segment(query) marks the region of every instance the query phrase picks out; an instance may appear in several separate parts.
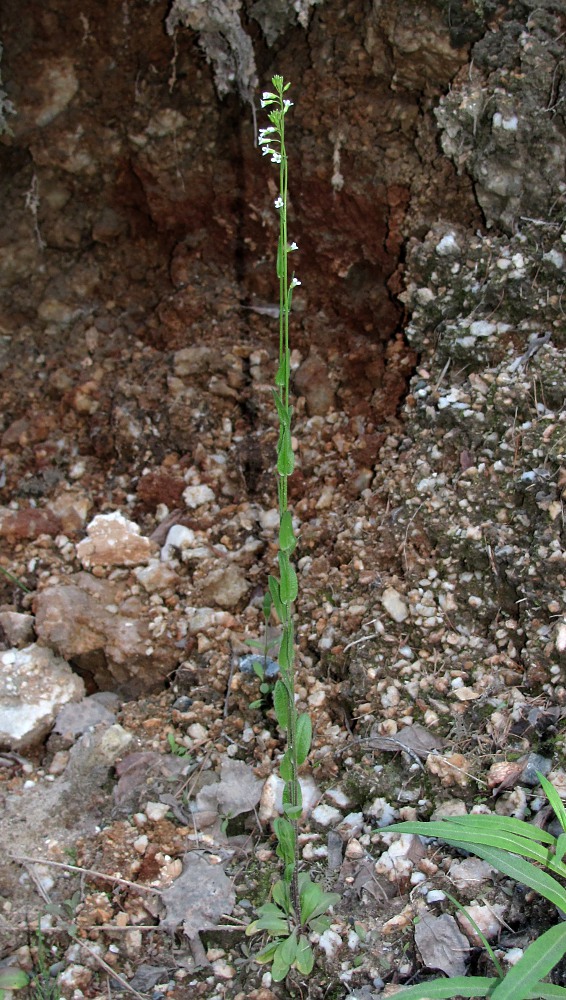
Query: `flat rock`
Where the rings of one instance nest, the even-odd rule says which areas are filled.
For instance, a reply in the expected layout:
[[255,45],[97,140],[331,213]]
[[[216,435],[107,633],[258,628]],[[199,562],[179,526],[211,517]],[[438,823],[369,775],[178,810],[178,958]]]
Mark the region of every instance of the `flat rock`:
[[224,609],[234,608],[248,591],[250,586],[241,570],[233,564],[228,564],[225,568],[223,567],[213,570],[204,580],[201,585],[201,594],[203,601],[208,604],[215,604]]
[[139,526],[118,512],[96,515],[87,527],[87,538],[78,543],[76,549],[77,555],[85,569],[94,566],[136,566],[147,563],[158,551],[157,545],[150,539],[141,535]]
[[59,710],[67,703],[80,700],[84,695],[84,682],[73,673],[68,663],[49,649],[32,644],[22,649],[10,649],[0,654],[0,745],[16,751],[39,744],[49,732]]
[[124,694],[134,697],[143,692],[155,689],[178,662],[181,654],[175,645],[175,640],[166,626],[156,641],[150,627],[154,619],[148,595],[134,596],[117,583],[81,572],[62,583],[48,587],[38,593],[34,601],[36,631],[39,639],[66,659],[79,661],[82,670],[91,674],[100,690],[120,686]]
[[34,636],[34,623],[32,615],[17,612],[12,610],[7,609],[5,610],[0,610],[0,627],[3,631],[10,646],[15,647],[22,647],[33,642]]

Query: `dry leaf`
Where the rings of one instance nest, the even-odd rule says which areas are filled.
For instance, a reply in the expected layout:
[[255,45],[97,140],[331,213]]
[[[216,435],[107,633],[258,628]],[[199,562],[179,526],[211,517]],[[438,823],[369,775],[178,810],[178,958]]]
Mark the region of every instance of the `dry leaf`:
[[161,921],[161,926],[167,931],[173,934],[181,923],[184,933],[192,940],[196,939],[200,931],[214,929],[222,915],[231,913],[234,906],[236,897],[232,882],[225,874],[220,864],[212,864],[203,856],[195,852],[186,856],[182,874],[171,886],[162,893],[162,901],[166,908],[166,916]]
[[256,778],[251,766],[242,761],[224,757],[221,766],[221,777],[219,782],[204,786],[199,792],[196,798],[197,812],[217,812],[220,816],[233,817],[252,810],[260,800],[263,782]]
[[419,950],[423,963],[427,968],[440,970],[450,977],[464,975],[466,971],[466,959],[470,950],[470,945],[468,940],[459,929],[455,919],[446,913],[438,917],[429,914],[423,914],[415,927],[415,942]]

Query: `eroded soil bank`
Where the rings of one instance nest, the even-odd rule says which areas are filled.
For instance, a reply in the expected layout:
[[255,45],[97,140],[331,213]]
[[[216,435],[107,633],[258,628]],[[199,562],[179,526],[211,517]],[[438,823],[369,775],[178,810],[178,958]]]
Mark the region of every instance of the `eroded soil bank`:
[[[41,962],[63,994],[76,1000],[130,987],[146,996],[180,998],[386,997],[398,984],[445,973],[490,972],[489,962],[443,892],[457,890],[506,962],[553,918],[515,886],[438,846],[378,834],[393,817],[428,817],[479,808],[524,817],[544,807],[534,770],[543,769],[566,797],[562,727],[566,641],[564,544],[565,436],[564,210],[566,138],[562,4],[556,2],[462,3],[158,2],[21,4],[6,0],[0,16],[2,42],[0,228],[0,620],[1,840],[11,848],[0,867],[2,957],[36,974]],[[277,812],[276,764],[283,750],[268,696],[245,670],[246,639],[261,636],[261,600],[278,544],[273,469],[277,429],[270,395],[277,349],[274,176],[255,146],[253,109],[274,71],[292,80],[290,234],[300,247],[292,336],[297,470],[291,482],[299,536],[298,697],[314,718],[314,749],[304,776],[308,808],[301,845],[305,865],[342,896],[310,980],[276,984],[249,958],[243,929],[278,871],[270,824]]]

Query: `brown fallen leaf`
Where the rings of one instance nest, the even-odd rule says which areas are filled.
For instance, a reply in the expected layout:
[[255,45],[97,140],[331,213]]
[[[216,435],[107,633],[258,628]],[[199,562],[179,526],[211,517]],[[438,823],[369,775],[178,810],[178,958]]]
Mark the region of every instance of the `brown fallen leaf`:
[[164,890],[161,898],[166,908],[166,915],[161,920],[161,927],[173,934],[181,924],[184,932],[189,939],[195,960],[199,964],[207,964],[206,956],[198,934],[202,931],[215,929],[221,917],[231,913],[235,903],[236,897],[232,881],[227,877],[220,864],[213,864],[204,856],[196,852],[192,852],[184,858],[183,872],[168,889]]
[[378,734],[371,737],[371,744],[378,749],[388,751],[396,751],[403,750],[416,755],[420,758],[425,759],[429,753],[442,749],[445,745],[445,741],[431,733],[419,723],[404,727],[393,736],[382,736]]
[[470,945],[468,939],[462,934],[455,919],[448,914],[443,914],[437,917],[431,914],[426,913],[421,915],[419,922],[415,926],[415,941],[424,964],[427,968],[440,970],[450,977],[464,975],[466,971],[466,959],[470,951]]

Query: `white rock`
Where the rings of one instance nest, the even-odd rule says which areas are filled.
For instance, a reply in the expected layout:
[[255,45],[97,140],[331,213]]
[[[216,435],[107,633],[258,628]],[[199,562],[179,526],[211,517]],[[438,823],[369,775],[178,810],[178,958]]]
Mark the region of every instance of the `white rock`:
[[145,815],[151,822],[157,822],[165,818],[170,808],[167,804],[159,802],[148,801],[145,807]]
[[[278,774],[271,774],[265,781],[261,795],[258,812],[260,821],[265,822],[275,818],[282,813],[282,800],[284,785],[283,779]],[[311,776],[308,775],[299,779],[301,789],[303,805],[303,818],[309,815],[321,797],[321,792]]]
[[77,555],[85,569],[95,566],[134,566],[146,563],[157,551],[157,546],[152,540],[140,534],[140,528],[136,523],[126,518],[119,512],[96,515],[86,528],[88,537],[76,545]]
[[398,816],[398,811],[382,797],[377,797],[365,811],[367,815],[376,819],[378,827],[384,827],[393,823]]
[[351,799],[341,786],[335,786],[335,787],[328,789],[325,794],[325,798],[327,799],[337,807],[341,809],[345,809],[351,807],[352,803]]
[[[494,903],[489,905],[472,904],[466,905],[466,910],[482,932],[488,941],[498,936],[502,928],[504,916],[508,906]],[[457,912],[456,917],[461,928],[471,942],[479,948],[482,944],[481,940],[463,912]]]
[[388,615],[395,621],[399,623],[403,622],[409,616],[409,610],[407,605],[397,590],[391,587],[387,587],[383,592],[381,596],[381,602]]
[[188,486],[183,493],[183,499],[187,507],[194,509],[215,499],[215,495],[212,489],[206,485]]
[[438,243],[435,248],[438,255],[442,257],[459,255],[461,251],[456,239],[454,232],[448,232]]
[[147,593],[153,593],[157,592],[161,593],[167,589],[173,587],[178,578],[173,569],[161,562],[156,557],[149,560],[147,565],[136,567],[133,572],[138,581]]
[[331,929],[328,929],[321,935],[318,943],[320,947],[324,952],[328,959],[333,959],[342,945],[342,940],[339,934]]
[[160,557],[162,562],[170,561],[183,555],[186,550],[194,547],[196,543],[196,537],[194,531],[184,525],[176,524],[171,527],[168,532],[165,543],[162,548]]
[[0,654],[0,745],[15,750],[37,745],[48,734],[59,711],[66,703],[81,700],[85,693],[83,681],[73,673],[67,662],[53,653],[50,649],[32,644],[21,650],[11,649]]
[[279,510],[276,508],[272,508],[268,510],[261,510],[259,514],[259,521],[263,530],[271,531],[279,527]]
[[362,833],[364,825],[364,817],[362,812],[354,812],[347,815],[336,829],[343,841],[347,841],[353,838],[357,838]]
[[315,808],[312,813],[312,819],[321,826],[326,827],[336,823],[342,818],[340,811],[336,808],[327,804],[322,803]]

